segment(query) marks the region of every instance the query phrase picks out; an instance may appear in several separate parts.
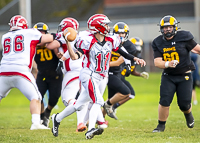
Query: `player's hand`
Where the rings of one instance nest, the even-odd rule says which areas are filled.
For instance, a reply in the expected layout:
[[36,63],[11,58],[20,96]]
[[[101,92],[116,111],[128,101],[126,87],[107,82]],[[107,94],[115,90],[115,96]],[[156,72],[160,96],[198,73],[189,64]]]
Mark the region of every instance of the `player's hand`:
[[60,58],[56,69],[56,73],[58,74],[62,74],[63,64],[63,60],[61,59]]
[[173,68],[174,68],[180,63],[176,60],[171,60],[173,61],[168,61],[165,63],[165,67],[168,68],[168,67]]
[[146,66],[146,62],[142,59],[135,57],[134,56],[134,60],[136,63],[141,65],[141,67]]
[[59,59],[62,58],[62,57],[64,53],[63,52],[59,52],[58,51],[57,56]]
[[150,78],[149,77],[149,74],[147,72],[144,72],[140,73],[140,76],[146,79]]

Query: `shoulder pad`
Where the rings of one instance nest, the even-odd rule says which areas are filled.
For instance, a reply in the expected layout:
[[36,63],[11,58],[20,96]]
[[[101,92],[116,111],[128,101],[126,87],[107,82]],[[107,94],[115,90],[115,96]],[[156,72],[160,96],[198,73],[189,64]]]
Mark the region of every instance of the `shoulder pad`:
[[192,34],[188,31],[182,31],[184,30],[180,31],[177,31],[176,35],[174,36],[174,40],[177,41],[188,41],[193,39],[194,38]]

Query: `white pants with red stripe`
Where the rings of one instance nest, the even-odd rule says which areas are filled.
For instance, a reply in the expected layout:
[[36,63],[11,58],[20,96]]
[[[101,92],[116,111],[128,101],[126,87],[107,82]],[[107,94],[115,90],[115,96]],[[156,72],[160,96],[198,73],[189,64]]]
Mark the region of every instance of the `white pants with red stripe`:
[[30,102],[33,99],[41,100],[41,95],[37,87],[35,79],[32,74],[33,73],[27,72],[17,72],[11,71],[13,72],[1,72],[0,75],[0,99],[1,99],[7,96],[7,95],[12,88],[16,88],[20,90],[26,97]]
[[81,92],[76,103],[75,102],[74,107],[78,110],[86,103],[89,101],[93,103],[99,104],[99,105],[103,106],[104,103],[103,94],[107,85],[108,79],[107,77],[104,77],[100,75],[97,73],[93,73],[88,70],[83,69],[81,72],[80,77],[81,83],[84,88],[85,89],[81,89]]
[[79,76],[80,72],[78,71],[70,71],[68,72],[64,75],[64,76],[62,84],[62,88],[61,93],[62,100],[65,106],[67,106],[69,101],[69,100],[74,99],[75,99],[76,96],[78,91],[79,91],[80,87],[80,83]]

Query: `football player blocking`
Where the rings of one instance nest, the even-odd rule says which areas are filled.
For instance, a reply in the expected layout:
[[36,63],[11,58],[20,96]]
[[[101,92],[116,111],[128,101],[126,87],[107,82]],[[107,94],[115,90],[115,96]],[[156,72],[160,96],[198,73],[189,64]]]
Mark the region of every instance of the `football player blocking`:
[[26,19],[20,15],[17,15],[12,17],[9,24],[10,28],[9,32],[3,35],[2,38],[3,56],[1,62],[0,71],[0,100],[5,97],[6,97],[9,92],[12,88],[18,88],[25,96],[30,102],[30,110],[32,117],[32,121],[31,130],[40,129],[50,129],[40,124],[41,96],[39,92],[36,84],[35,79],[31,73],[32,64],[36,49],[36,45],[40,43],[43,44],[48,43],[53,41],[54,37],[50,34],[42,35],[38,30],[34,29],[28,29],[28,24]]
[[184,114],[188,128],[194,128],[194,119],[191,110],[192,85],[192,78],[191,73],[195,68],[193,63],[190,58],[190,51],[200,54],[200,45],[196,43],[193,39],[194,39],[193,35],[188,31],[178,31],[178,23],[176,19],[171,15],[167,15],[162,18],[160,22],[160,30],[162,34],[153,40],[152,46],[154,53],[154,65],[159,68],[163,69],[161,81],[160,92],[160,99],[158,109],[158,123],[157,127],[152,132],[162,132],[165,130],[165,126],[169,113],[169,108],[171,103],[173,99],[175,92],[177,96],[177,102],[180,109]]
[[95,128],[95,124],[99,115],[102,121],[104,120],[100,107],[104,105],[104,101],[102,96],[107,84],[108,78],[109,63],[112,50],[117,51],[121,54],[127,58],[135,60],[138,64],[142,64],[140,65],[145,67],[146,63],[143,59],[140,59],[124,52],[119,47],[121,41],[117,35],[108,35],[109,28],[108,23],[109,25],[110,21],[108,17],[102,14],[96,14],[91,16],[87,22],[89,31],[84,31],[80,32],[77,41],[76,45],[78,49],[75,53],[67,39],[65,39],[68,47],[69,54],[72,60],[77,60],[84,55],[83,67],[81,71],[79,79],[81,80],[81,83],[84,88],[81,92],[79,97],[75,103],[67,106],[61,113],[52,115],[52,120],[53,126],[52,131],[54,136],[58,136],[58,129],[61,121],[66,117],[77,111],[81,110],[86,102],[91,102],[92,104],[89,114],[89,123],[88,130],[85,135],[86,135],[86,139],[92,139],[95,135],[99,135],[103,133],[103,128]]

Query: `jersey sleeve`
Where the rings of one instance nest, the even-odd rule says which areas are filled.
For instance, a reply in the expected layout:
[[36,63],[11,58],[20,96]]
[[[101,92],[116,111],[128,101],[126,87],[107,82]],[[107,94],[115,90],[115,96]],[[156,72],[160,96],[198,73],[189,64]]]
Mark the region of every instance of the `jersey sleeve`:
[[158,49],[155,43],[155,39],[152,43],[152,47],[154,52],[154,58],[161,57],[162,57],[162,54]]
[[117,51],[119,48],[120,42],[121,44],[120,36],[118,34],[114,34],[112,37],[113,41],[113,51]]
[[197,44],[193,39],[188,41],[187,40],[186,48],[189,50],[187,51],[191,51]]

